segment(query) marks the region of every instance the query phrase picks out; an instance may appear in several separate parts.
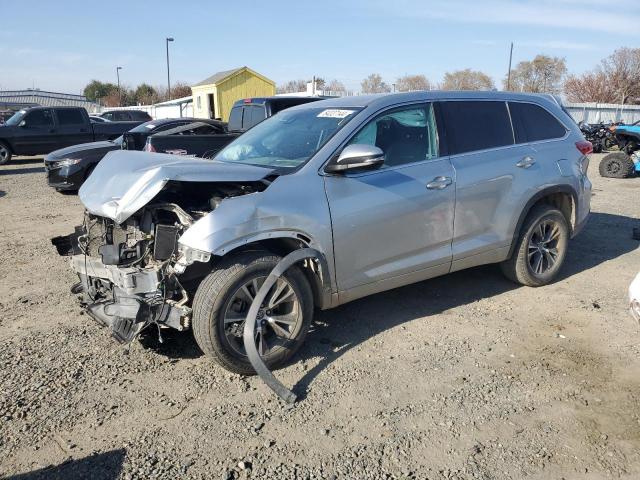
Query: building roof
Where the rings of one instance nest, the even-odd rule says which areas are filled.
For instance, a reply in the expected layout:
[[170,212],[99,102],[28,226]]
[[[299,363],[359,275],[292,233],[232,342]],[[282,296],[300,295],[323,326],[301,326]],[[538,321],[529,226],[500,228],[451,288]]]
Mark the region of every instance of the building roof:
[[99,108],[98,104],[89,101],[85,96],[72,94],[44,91],[40,90],[28,89],[27,90],[9,91],[0,91],[0,101],[4,104],[26,105],[55,106],[70,106],[83,107],[90,111],[95,111]]
[[219,84],[225,81],[229,78],[245,70],[258,77],[266,81],[275,85],[275,82],[254,71],[246,66],[242,66],[237,68],[224,71],[220,71],[198,83],[194,84],[193,87],[216,84]]

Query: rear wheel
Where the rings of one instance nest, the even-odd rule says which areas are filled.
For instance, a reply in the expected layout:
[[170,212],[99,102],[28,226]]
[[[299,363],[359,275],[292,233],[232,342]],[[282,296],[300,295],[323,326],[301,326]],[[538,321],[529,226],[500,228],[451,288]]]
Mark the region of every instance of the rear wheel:
[[2,165],[6,164],[10,161],[12,157],[12,153],[9,147],[5,143],[1,142],[0,143],[0,165]]
[[566,254],[569,237],[569,226],[564,214],[550,205],[539,205],[532,210],[527,217],[522,228],[512,257],[501,264],[501,268],[506,277],[515,282],[523,285],[535,287],[545,285],[553,281],[562,266]]
[[615,178],[625,178],[633,176],[635,170],[633,162],[630,157],[624,152],[615,152],[607,155],[602,159],[599,165],[599,172],[602,177]]
[[[255,373],[246,355],[243,343],[243,334],[246,316],[254,297],[268,275],[282,257],[265,252],[246,252],[226,258],[203,281],[198,288],[193,303],[193,330],[196,341],[205,354],[211,357],[226,369],[236,373],[250,375]],[[300,269],[293,266],[281,277],[271,289],[258,313],[255,334],[256,346],[264,362],[271,368],[283,365],[301,346],[307,333],[313,313],[313,297],[308,281]]]

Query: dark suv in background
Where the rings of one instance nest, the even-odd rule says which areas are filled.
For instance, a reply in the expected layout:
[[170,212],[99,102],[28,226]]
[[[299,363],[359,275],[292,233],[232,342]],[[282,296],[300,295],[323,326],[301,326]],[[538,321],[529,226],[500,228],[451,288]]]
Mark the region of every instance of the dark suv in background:
[[110,121],[149,121],[153,118],[146,112],[139,110],[111,110],[100,114],[100,117]]

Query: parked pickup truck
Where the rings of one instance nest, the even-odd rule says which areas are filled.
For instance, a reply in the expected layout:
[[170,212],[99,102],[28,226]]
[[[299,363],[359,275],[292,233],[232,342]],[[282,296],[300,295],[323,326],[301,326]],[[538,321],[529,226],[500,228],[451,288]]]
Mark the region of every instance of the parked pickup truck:
[[299,97],[276,96],[272,97],[247,98],[236,101],[232,108],[227,128],[229,132],[225,135],[215,134],[210,134],[197,128],[192,134],[170,135],[169,131],[154,135],[148,137],[143,150],[152,152],[176,154],[206,158],[211,158],[220,150],[238,136],[262,121],[285,109],[295,106],[325,99],[327,97]]
[[240,132],[232,132],[234,133],[216,131],[215,126],[199,121],[195,121],[192,123],[176,127],[172,129],[148,136],[144,148],[145,151],[152,152],[164,153],[205,158],[211,158],[225,146],[240,135]]
[[113,122],[97,123],[91,122],[88,113],[84,108],[76,107],[34,107],[18,111],[0,127],[0,164],[5,164],[10,161],[13,155],[36,155],[47,154],[55,150],[78,144],[103,140],[112,140],[143,122],[141,121]]

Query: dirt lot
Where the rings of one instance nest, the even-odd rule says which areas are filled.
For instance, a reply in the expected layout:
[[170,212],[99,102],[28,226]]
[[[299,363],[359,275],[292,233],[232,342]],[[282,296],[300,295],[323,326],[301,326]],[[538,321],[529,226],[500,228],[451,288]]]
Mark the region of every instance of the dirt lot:
[[553,285],[536,289],[519,287],[506,281],[495,266],[478,268],[388,292],[317,315],[306,344],[291,365],[276,375],[304,397],[292,409],[279,402],[260,380],[229,374],[202,356],[189,333],[166,335],[164,345],[150,339],[123,349],[81,311],[68,290],[74,279],[66,260],[57,256],[48,238],[70,232],[83,212],[76,196],[58,194],[46,186],[41,159],[21,159],[0,168],[0,378],[0,475],[16,478],[342,478],[519,479],[524,478],[585,479],[640,478],[640,331],[627,312],[626,288],[640,267],[639,243],[631,238],[632,226],[640,226],[640,180],[609,180],[598,177],[596,154],[590,168],[594,184],[593,213],[586,230],[572,243],[561,279]]

